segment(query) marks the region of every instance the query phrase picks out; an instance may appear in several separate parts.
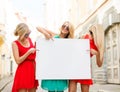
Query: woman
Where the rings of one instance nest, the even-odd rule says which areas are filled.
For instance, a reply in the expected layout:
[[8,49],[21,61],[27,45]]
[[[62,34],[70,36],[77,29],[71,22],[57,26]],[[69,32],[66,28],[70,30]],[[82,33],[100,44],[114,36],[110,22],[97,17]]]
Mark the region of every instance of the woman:
[[[95,25],[92,25],[89,29],[89,33],[82,37],[82,38],[87,39],[91,40],[90,41],[90,57],[93,57],[91,56],[96,55],[96,63],[98,67],[101,67],[103,63],[104,48],[104,31],[101,25],[99,24]],[[81,92],[89,92],[89,88],[91,84],[92,86],[93,82],[92,79],[82,79],[78,80],[70,80],[69,85],[69,92],[76,92],[77,90],[77,83],[80,83],[81,85]]]
[[14,41],[13,40],[12,47],[13,55],[16,62],[18,66],[16,70],[15,77],[14,76],[14,81],[12,89],[12,92],[36,92],[36,89],[38,85],[38,81],[35,78],[35,69],[36,65],[35,60],[35,53],[36,51],[34,46],[29,36],[30,32],[31,32],[28,27],[25,23],[22,23],[18,24],[15,30],[15,31],[14,35],[19,37],[18,38],[18,39]]
[[[74,36],[74,29],[71,23],[67,21],[65,22],[64,23],[61,27],[60,30],[60,34],[56,34],[50,31],[40,27],[37,27],[37,30],[42,33],[44,34],[47,39],[52,39],[53,37],[56,38],[64,38],[68,39],[69,38],[73,38]],[[66,80],[42,80],[41,85],[42,88],[46,90],[48,90],[48,92],[63,92],[66,88],[67,90],[68,85],[68,81]]]

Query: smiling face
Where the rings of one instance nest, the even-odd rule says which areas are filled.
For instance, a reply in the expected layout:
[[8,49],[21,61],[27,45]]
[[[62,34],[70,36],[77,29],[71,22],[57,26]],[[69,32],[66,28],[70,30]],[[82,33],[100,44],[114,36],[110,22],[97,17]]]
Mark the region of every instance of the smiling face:
[[66,23],[62,25],[62,30],[60,31],[64,34],[68,34],[69,32],[69,25],[70,24]]
[[74,36],[74,29],[71,23],[67,21],[65,22],[64,23],[61,27],[61,34],[65,35],[64,36],[64,38],[73,38]]

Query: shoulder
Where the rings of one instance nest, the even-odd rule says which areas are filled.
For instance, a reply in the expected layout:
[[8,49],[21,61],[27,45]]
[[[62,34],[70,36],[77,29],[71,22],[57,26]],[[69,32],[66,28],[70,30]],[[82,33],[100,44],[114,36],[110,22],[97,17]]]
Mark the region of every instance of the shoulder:
[[17,44],[19,42],[16,40],[12,42],[12,45]]
[[88,39],[89,38],[89,34],[85,34],[80,37],[83,39]]
[[88,39],[89,38],[89,34],[85,34],[84,37],[86,39]]
[[18,47],[18,41],[17,40],[15,41],[12,42],[12,47]]
[[32,38],[31,40],[30,36],[28,39],[30,43],[33,43],[34,42]]

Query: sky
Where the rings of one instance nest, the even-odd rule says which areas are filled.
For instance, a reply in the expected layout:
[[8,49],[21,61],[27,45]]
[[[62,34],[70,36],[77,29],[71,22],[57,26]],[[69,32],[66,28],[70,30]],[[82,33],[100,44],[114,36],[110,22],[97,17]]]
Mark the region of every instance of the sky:
[[39,23],[37,22],[41,21],[42,17],[41,14],[42,16],[41,11],[42,13],[42,8],[44,1],[45,0],[11,0],[13,4],[13,8],[14,7],[25,16],[29,18],[33,21]]

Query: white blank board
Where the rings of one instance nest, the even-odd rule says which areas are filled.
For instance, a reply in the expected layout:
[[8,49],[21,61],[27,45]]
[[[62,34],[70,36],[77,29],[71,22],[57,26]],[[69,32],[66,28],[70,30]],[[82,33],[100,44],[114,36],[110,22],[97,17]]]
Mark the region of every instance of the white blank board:
[[36,41],[36,50],[37,48],[36,57],[36,78],[39,79],[73,79],[91,79],[91,73],[90,56],[90,51],[89,40],[85,39],[58,39],[58,38],[51,40],[47,40],[42,38],[38,38]]

